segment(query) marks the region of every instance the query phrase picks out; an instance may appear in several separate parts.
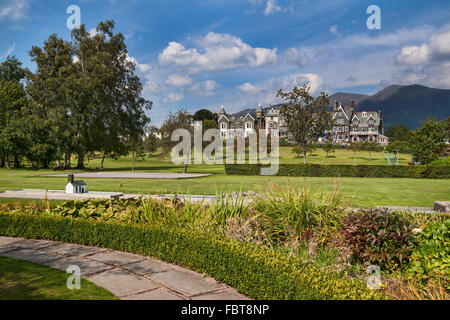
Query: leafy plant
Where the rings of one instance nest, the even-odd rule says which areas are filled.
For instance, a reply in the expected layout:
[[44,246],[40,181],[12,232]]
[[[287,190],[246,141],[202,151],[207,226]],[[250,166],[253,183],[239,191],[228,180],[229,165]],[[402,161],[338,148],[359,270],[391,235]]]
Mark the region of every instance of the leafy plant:
[[349,214],[344,220],[342,228],[342,233],[344,241],[350,249],[354,258],[359,262],[366,265],[372,264],[384,269],[394,269],[406,262],[413,250],[414,241],[415,237],[412,231],[414,227],[408,216],[398,213],[379,210],[373,210],[371,211],[362,211]]
[[450,219],[447,218],[445,221],[431,223],[419,234],[418,239],[419,241],[411,256],[411,264],[407,271],[410,276],[426,281],[433,279],[437,279],[441,281],[448,291],[450,291],[450,285],[449,281],[450,271]]

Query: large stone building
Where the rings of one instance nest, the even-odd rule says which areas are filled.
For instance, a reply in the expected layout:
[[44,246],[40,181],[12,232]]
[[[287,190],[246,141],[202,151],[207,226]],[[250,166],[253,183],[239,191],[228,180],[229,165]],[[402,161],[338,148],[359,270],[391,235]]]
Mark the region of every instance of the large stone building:
[[263,110],[262,105],[259,105],[256,111],[252,111],[245,114],[227,114],[223,106],[221,108],[218,117],[218,122],[222,138],[225,139],[234,138],[239,136],[246,137],[260,130],[265,130],[267,136],[271,130],[279,130],[279,137],[286,137],[286,130],[283,125],[283,121],[280,112],[280,106],[271,106]]
[[[337,144],[345,144],[353,142],[362,142],[367,141],[384,145],[389,144],[389,138],[384,135],[383,121],[381,111],[366,111],[356,112],[353,99],[349,106],[343,106],[334,100],[334,106],[331,114],[334,124],[331,134],[333,142]],[[260,104],[257,109],[246,113],[228,114],[222,106],[218,116],[218,122],[222,138],[225,139],[234,138],[239,136],[246,137],[252,134],[257,130],[264,129],[267,136],[271,130],[279,130],[279,137],[287,137],[288,133],[281,115],[280,114],[281,105],[273,106],[263,109]]]
[[356,112],[354,101],[352,100],[350,106],[343,106],[335,100],[332,115],[333,115],[334,125],[332,132],[333,143],[342,144],[356,142],[371,142],[386,145],[389,143],[389,138],[385,136],[381,111],[364,111]]

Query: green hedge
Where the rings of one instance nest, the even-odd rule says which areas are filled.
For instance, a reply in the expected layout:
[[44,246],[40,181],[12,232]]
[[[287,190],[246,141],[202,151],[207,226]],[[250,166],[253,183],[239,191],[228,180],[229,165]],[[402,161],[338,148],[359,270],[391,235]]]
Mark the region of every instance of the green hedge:
[[[311,177],[361,177],[384,178],[417,178],[440,179],[450,179],[450,166],[397,166],[375,165],[330,165],[310,164],[306,165],[290,164],[280,164],[279,170],[276,176]],[[250,176],[260,175],[262,165],[240,164],[225,165],[226,175],[248,175]]]
[[216,235],[159,226],[145,227],[135,225],[77,220],[67,218],[35,216],[18,214],[0,213],[0,235],[33,239],[45,239],[94,246],[98,246],[150,256],[170,263],[174,263],[214,277],[218,280],[228,284],[249,297],[264,300],[305,300],[380,299],[385,298],[379,292],[368,290],[363,280],[352,280],[343,275],[326,271],[310,264],[305,263],[296,258],[245,243],[222,238]]

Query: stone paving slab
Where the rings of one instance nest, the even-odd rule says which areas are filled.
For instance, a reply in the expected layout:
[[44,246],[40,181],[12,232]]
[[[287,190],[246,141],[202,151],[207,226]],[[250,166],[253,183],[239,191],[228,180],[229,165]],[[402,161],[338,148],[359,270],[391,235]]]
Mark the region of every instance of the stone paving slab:
[[59,260],[50,262],[45,264],[51,267],[64,271],[66,271],[68,267],[73,265],[80,267],[81,271],[81,276],[85,277],[93,274],[103,272],[111,269],[114,267],[107,264],[100,262],[91,260],[87,258],[79,257],[69,257]]
[[101,248],[97,247],[92,247],[74,244],[59,244],[55,246],[52,246],[41,249],[41,251],[52,252],[64,255],[71,256],[75,256],[84,257],[108,251],[108,249]]
[[89,247],[73,244],[65,244],[53,241],[39,240],[27,240],[19,238],[0,237],[0,255],[46,265],[64,271],[70,266],[75,265],[81,268],[81,275],[90,281],[108,290],[120,298],[125,300],[188,300],[192,299],[199,300],[244,300],[249,298],[239,294],[236,290],[218,282],[212,278],[207,278],[200,274],[177,266],[143,256],[101,248]]
[[225,285],[218,283],[215,279],[211,278],[207,278],[200,274],[192,271],[179,268],[179,269],[174,270],[161,273],[151,274],[146,277],[171,289],[175,291],[175,292],[179,292],[187,296],[193,296],[214,291],[225,288]]
[[151,259],[147,259],[142,261],[125,265],[121,267],[139,275],[144,275],[161,272],[172,270],[175,268],[171,265],[157,260]]
[[20,249],[18,250],[12,251],[5,253],[1,254],[3,255],[12,258],[29,261],[35,263],[41,264],[56,260],[63,258],[64,258],[64,256],[59,254],[39,251],[38,250],[24,249]]
[[142,293],[135,295],[124,297],[123,300],[175,300],[182,300],[184,299],[174,293],[164,288],[158,288],[158,289]]
[[110,252],[100,253],[93,255],[89,257],[90,259],[106,263],[117,266],[120,266],[141,261],[145,260],[147,258],[142,256],[134,254],[116,251],[112,251]]
[[123,297],[134,295],[152,290],[157,288],[160,286],[153,282],[146,279],[133,274],[127,271],[120,269],[113,269],[94,275],[85,277],[86,279],[92,282],[97,285],[102,287],[106,289],[115,295],[120,298]]

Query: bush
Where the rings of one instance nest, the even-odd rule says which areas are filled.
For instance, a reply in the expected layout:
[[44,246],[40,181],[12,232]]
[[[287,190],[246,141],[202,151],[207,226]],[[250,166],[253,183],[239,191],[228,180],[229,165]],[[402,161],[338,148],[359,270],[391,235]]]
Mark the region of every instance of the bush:
[[416,278],[427,281],[431,279],[436,279],[442,282],[442,284],[446,286],[447,290],[450,290],[449,276],[450,276],[450,219],[446,219],[445,221],[431,223],[418,235],[418,244],[411,256],[411,264],[408,270],[408,274]]
[[0,235],[33,239],[45,239],[85,245],[98,246],[150,256],[170,263],[174,263],[211,276],[232,286],[242,293],[253,298],[262,300],[269,299],[273,300],[334,299],[381,299],[385,297],[379,293],[367,289],[365,282],[360,280],[352,280],[333,272],[329,272],[291,256],[240,242],[226,239],[214,234],[168,227],[162,225],[140,226],[136,224],[129,224],[91,221],[58,217],[48,217],[18,214],[0,213]]
[[434,161],[429,164],[431,166],[450,166],[450,157],[446,157],[446,158],[439,159]]
[[351,251],[354,258],[359,262],[365,265],[376,265],[383,269],[387,269],[392,270],[406,262],[413,251],[414,241],[413,227],[411,221],[405,215],[397,213],[390,213],[386,211],[376,210],[371,211],[364,211],[350,214],[343,220],[342,233],[344,241]]
[[[331,165],[309,164],[305,165],[295,164],[280,164],[277,176],[308,177],[340,177],[383,178],[417,178],[440,179],[450,179],[450,166],[398,166],[376,165]],[[258,164],[226,164],[225,169],[227,175],[260,175],[262,165]]]

